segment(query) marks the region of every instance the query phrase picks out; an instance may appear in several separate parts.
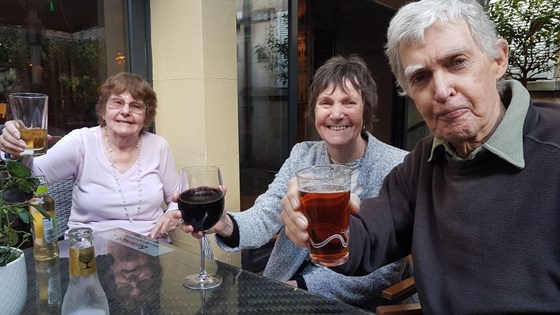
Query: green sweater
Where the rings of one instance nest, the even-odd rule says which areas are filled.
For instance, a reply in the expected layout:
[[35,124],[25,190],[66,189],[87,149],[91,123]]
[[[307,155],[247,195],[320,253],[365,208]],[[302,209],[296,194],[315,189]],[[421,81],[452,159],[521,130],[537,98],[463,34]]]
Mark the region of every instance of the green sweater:
[[[508,86],[512,101],[502,100],[509,105],[503,121],[482,150],[470,159],[460,160],[445,152],[445,146],[430,137],[420,141],[414,150],[387,176],[378,198],[363,201],[359,217],[351,218],[350,261],[334,270],[347,274],[362,274],[412,252],[414,259],[414,274],[420,300],[424,314],[491,314],[527,312],[560,312],[560,129],[560,104],[546,103],[529,104],[527,91],[520,84],[509,82]],[[522,113],[522,119],[508,116],[511,112]],[[516,141],[516,129],[520,138]]]

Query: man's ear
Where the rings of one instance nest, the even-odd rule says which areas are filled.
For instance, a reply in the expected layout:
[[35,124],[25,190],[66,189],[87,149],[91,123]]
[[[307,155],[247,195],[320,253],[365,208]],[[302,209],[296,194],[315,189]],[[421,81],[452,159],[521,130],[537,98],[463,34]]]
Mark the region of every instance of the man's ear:
[[497,49],[496,54],[494,58],[497,66],[496,69],[496,75],[495,73],[496,80],[499,80],[505,73],[508,67],[509,46],[506,40],[502,38],[500,38],[499,40],[498,38]]

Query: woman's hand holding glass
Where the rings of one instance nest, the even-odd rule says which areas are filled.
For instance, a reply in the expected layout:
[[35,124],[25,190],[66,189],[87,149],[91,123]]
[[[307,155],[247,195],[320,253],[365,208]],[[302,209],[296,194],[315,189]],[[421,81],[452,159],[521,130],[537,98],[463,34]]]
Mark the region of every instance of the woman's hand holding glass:
[[12,121],[7,121],[0,137],[0,150],[6,153],[11,155],[13,157],[18,158],[22,154],[26,147],[26,143],[21,139],[21,135],[19,130],[22,126],[17,121],[11,120]]
[[[190,233],[194,238],[200,239],[206,234],[211,234],[215,233],[221,236],[226,238],[231,236],[233,232],[233,223],[231,218],[225,211],[222,215],[219,221],[211,228],[205,231],[195,231],[193,226],[183,221],[182,220],[182,215],[180,211],[176,211],[172,213],[174,219],[181,219],[181,223],[177,226],[185,233]],[[174,202],[178,202],[178,194],[174,194],[172,199]],[[221,186],[222,190],[225,196],[227,189],[225,186]]]
[[[21,134],[18,130],[24,126],[20,122],[13,120],[5,122],[4,126],[5,126],[0,135],[0,151],[10,155],[10,157],[16,159],[20,157],[25,150],[27,146],[25,141],[21,139]],[[51,145],[51,141],[59,140],[62,137],[56,136],[47,135],[47,140]]]
[[193,226],[195,231],[199,231],[203,233],[203,237],[199,239],[201,260],[199,273],[188,275],[183,282],[183,286],[192,289],[202,290],[209,289],[219,286],[223,280],[220,276],[213,274],[208,274],[205,268],[205,257],[207,254],[211,257],[212,251],[209,240],[206,236],[206,231],[219,222],[224,212],[224,207],[225,203],[224,198],[225,193],[223,187],[221,172],[218,167],[208,166],[183,167],[181,174],[178,203],[182,216],[183,220]]

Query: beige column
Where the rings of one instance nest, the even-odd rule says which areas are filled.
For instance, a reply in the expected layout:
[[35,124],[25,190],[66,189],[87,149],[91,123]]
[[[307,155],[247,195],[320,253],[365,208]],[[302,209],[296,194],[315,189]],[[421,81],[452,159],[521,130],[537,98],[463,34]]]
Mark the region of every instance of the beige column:
[[[177,163],[178,171],[182,166],[199,165],[215,165],[221,168],[224,181],[227,187],[226,206],[227,211],[239,211],[239,168],[238,145],[236,41],[236,0],[160,0],[151,2],[151,16],[154,87],[158,95],[159,102],[156,123],[156,133],[166,138],[170,145]],[[191,236],[177,230],[173,236],[173,243],[198,252],[198,242]],[[239,264],[239,255],[231,256],[220,250],[214,244],[215,256],[221,260],[229,260],[234,264]]]

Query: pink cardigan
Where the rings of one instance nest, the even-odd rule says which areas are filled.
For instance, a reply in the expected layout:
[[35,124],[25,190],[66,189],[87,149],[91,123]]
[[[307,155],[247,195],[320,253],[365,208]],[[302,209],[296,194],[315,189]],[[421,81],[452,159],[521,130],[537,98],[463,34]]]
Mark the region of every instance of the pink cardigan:
[[[171,201],[172,194],[176,192],[179,182],[179,178],[174,159],[167,141],[160,136],[147,132],[141,133],[142,143],[139,161],[123,174],[116,172],[119,184],[123,190],[123,196],[119,193],[115,174],[103,150],[101,128],[97,127],[77,129],[65,136],[43,156],[25,159],[25,163],[32,168],[34,175],[45,175],[48,183],[58,182],[70,176],[74,178],[71,214],[68,223],[69,228],[86,226],[92,228],[95,232],[120,227],[145,235],[149,233],[163,212],[162,205],[167,204],[169,209],[177,209],[177,205]],[[135,218],[130,222],[125,212],[125,204],[129,216]],[[140,203],[140,209],[137,215],[137,208]],[[137,180],[140,173],[140,181]]]

